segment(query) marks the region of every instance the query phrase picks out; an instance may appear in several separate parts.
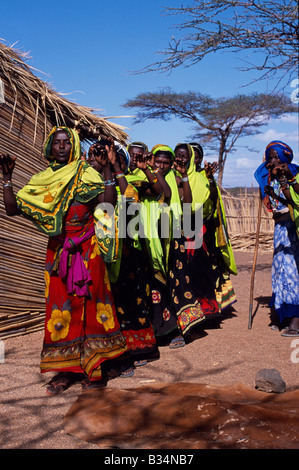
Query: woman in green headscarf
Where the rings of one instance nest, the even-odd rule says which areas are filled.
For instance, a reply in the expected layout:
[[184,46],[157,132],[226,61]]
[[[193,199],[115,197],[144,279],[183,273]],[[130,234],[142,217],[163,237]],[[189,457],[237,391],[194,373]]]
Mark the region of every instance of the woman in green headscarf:
[[[152,281],[153,319],[156,336],[171,339],[169,347],[173,348],[182,347],[185,343],[184,339],[205,317],[203,311],[198,301],[191,291],[189,284],[190,280],[185,271],[188,263],[184,244],[185,240],[182,228],[183,203],[192,204],[192,196],[185,166],[174,160],[175,153],[168,145],[156,145],[152,150],[155,160],[155,167],[164,178],[171,191],[170,196],[167,200],[168,206],[164,207],[157,222],[160,224],[160,243],[162,250],[161,260],[164,264],[164,281],[155,274]],[[153,259],[156,252],[150,249],[149,253],[154,267]],[[180,188],[178,182],[182,183]],[[166,222],[169,226],[165,227]],[[174,166],[176,174],[173,170]]]
[[[237,300],[230,279],[230,274],[236,274],[237,270],[227,230],[224,210],[221,195],[213,176],[217,169],[217,165],[205,162],[204,171],[196,171],[194,150],[191,145],[185,144],[178,144],[176,148],[176,155],[185,162],[193,199],[193,203],[203,204],[203,246],[205,255],[207,258],[205,273],[200,274],[202,263],[200,258],[202,255],[201,250],[195,250],[190,253],[190,272],[195,284],[199,289],[199,295],[210,292],[209,296],[213,295],[211,289],[212,287],[216,297],[219,314],[225,308]],[[217,319],[216,308],[212,308],[211,312]],[[205,279],[206,283],[199,282],[199,278]],[[203,289],[199,288],[202,284]]]
[[46,392],[52,395],[63,391],[76,381],[81,381],[84,388],[91,388],[102,384],[102,366],[104,362],[120,356],[127,350],[125,340],[120,330],[112,297],[108,275],[100,255],[94,232],[94,207],[96,202],[104,202],[115,203],[116,196],[115,187],[105,184],[102,177],[87,163],[81,159],[81,147],[77,131],[64,127],[54,127],[47,139],[44,148],[44,155],[49,163],[46,169],[33,176],[29,182],[14,196],[11,181],[15,160],[7,156],[1,156],[0,161],[5,182],[4,193],[4,201],[8,215],[21,214],[33,221],[40,231],[50,236],[46,255],[45,278],[46,313],[44,342],[41,357],[41,372],[59,372],[48,384]]
[[[205,228],[203,221],[204,214],[211,202],[209,198],[210,194],[210,187],[204,171],[200,173],[196,172],[194,161],[194,152],[188,144],[178,144],[175,148],[174,166],[180,165],[181,169],[185,168],[185,172],[183,178],[176,170],[179,194],[184,207],[182,235],[174,240],[174,249],[170,252],[169,267],[169,281],[173,303],[183,338],[189,335],[195,327],[205,319],[215,318],[219,313],[215,290],[212,267],[205,245],[202,241]],[[183,185],[189,185],[192,198],[189,212],[186,211]]]
[[[210,191],[210,201],[205,211],[204,222],[206,230],[205,235],[205,241],[212,263],[216,287],[216,296],[219,307],[221,311],[236,302],[236,297],[230,277],[237,274],[237,269],[231,244],[228,233],[224,206],[221,194],[214,178],[214,174],[218,168],[218,164],[215,162],[211,164],[206,162],[203,169],[196,164],[196,157],[194,160],[197,172],[203,172],[208,180]],[[202,159],[203,155],[203,150],[199,143],[192,143],[190,144],[196,156]]]
[[162,182],[163,187],[165,182],[166,193],[161,199],[162,205],[157,201],[151,201],[156,210],[148,210],[148,218],[152,225],[156,227],[156,238],[149,237],[146,241],[147,250],[149,257],[151,267],[152,313],[152,320],[157,338],[166,338],[170,335],[176,334],[178,330],[177,318],[173,311],[169,308],[171,301],[167,285],[169,252],[172,238],[173,228],[176,221],[179,221],[181,214],[181,202],[179,197],[175,174],[172,169],[174,154],[173,150],[167,145],[157,145],[152,148],[151,153],[154,157],[150,162],[152,169]]

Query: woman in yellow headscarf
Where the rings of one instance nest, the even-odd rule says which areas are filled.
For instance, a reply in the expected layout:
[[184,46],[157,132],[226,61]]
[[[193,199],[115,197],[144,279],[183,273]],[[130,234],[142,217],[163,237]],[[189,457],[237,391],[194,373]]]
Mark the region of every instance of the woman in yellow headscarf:
[[38,229],[49,236],[49,240],[46,257],[45,276],[46,317],[44,342],[41,357],[41,372],[58,371],[47,387],[47,392],[52,395],[63,391],[76,381],[81,381],[84,389],[102,385],[102,364],[107,360],[119,357],[127,348],[117,318],[105,265],[99,253],[94,230],[94,207],[97,202],[115,203],[116,197],[115,186],[106,184],[98,173],[87,163],[81,159],[81,147],[77,131],[64,127],[54,127],[47,139],[44,148],[44,155],[49,163],[47,169],[33,176],[29,182],[14,196],[11,181],[15,160],[6,155],[0,157],[0,163],[4,179],[4,199],[7,215],[21,214],[33,221]]
[[[218,168],[217,162],[211,163],[204,162],[204,168],[195,165],[197,174],[201,172],[209,186],[210,194],[208,199],[204,206],[204,224],[206,229],[204,238],[211,261],[214,274],[216,289],[216,296],[220,311],[222,311],[231,305],[237,300],[231,280],[231,275],[237,275],[237,269],[231,244],[228,233],[224,206],[221,194],[214,178],[214,174]],[[202,161],[203,157],[203,150],[200,144],[194,143],[190,144],[198,160]]]
[[[203,229],[202,237],[203,243],[202,248],[190,251],[189,257],[190,263],[190,275],[199,293],[198,297],[207,297],[212,300],[207,303],[207,308],[215,304],[215,308],[213,307],[210,312],[215,319],[221,311],[237,300],[230,279],[230,274],[236,274],[237,270],[227,230],[224,210],[220,191],[215,183],[213,175],[218,166],[205,162],[204,171],[196,171],[194,148],[188,144],[178,144],[176,148],[176,154],[179,158],[183,159],[186,165],[188,178],[192,193],[193,203],[193,210],[196,215],[196,209],[195,204],[202,205]],[[206,262],[202,263],[202,256],[206,256]],[[210,318],[207,310],[206,317]]]

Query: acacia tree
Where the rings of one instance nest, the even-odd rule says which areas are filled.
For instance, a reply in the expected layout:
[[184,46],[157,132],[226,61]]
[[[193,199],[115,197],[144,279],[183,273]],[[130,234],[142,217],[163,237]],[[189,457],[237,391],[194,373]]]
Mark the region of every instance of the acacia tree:
[[194,133],[189,140],[198,139],[211,149],[218,149],[218,162],[219,166],[218,179],[218,184],[222,185],[224,168],[227,157],[236,149],[236,144],[239,138],[254,135],[260,133],[259,128],[264,125],[272,118],[276,118],[286,113],[296,112],[297,108],[288,97],[282,94],[262,94],[254,93],[250,95],[237,95],[231,98],[218,98],[214,99],[207,95],[192,91],[179,93],[173,92],[169,87],[156,92],[141,93],[123,105],[127,108],[137,108],[137,112],[134,118],[134,124],[141,123],[149,119],[161,119],[165,121],[175,117],[194,124]]
[[165,9],[166,13],[174,15],[183,15],[185,21],[175,26],[183,34],[178,40],[173,36],[166,50],[159,52],[164,56],[163,60],[150,65],[140,72],[156,70],[169,71],[182,65],[189,66],[199,62],[210,53],[220,51],[228,51],[237,53],[247,51],[252,57],[252,52],[262,52],[263,60],[259,57],[260,63],[251,63],[240,69],[247,71],[253,69],[261,72],[260,78],[287,78],[288,84],[298,73],[298,51],[299,47],[298,28],[298,4],[296,0],[193,0],[193,6],[182,6],[178,8],[169,7]]

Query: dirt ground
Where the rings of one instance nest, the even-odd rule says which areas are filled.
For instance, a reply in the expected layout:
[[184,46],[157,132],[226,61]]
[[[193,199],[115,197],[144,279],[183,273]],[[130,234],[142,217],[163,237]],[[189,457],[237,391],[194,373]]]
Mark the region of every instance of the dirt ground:
[[[241,383],[254,388],[256,373],[263,368],[277,369],[285,382],[288,390],[299,389],[299,363],[293,360],[299,356],[295,349],[299,347],[299,338],[295,339],[283,337],[278,329],[271,328],[270,310],[267,305],[271,294],[271,281],[270,277],[272,256],[271,252],[259,252],[255,280],[253,319],[252,329],[248,329],[249,296],[250,282],[253,252],[234,252],[239,274],[232,279],[238,300],[233,309],[225,314],[217,327],[205,329],[200,337],[180,349],[171,350],[166,346],[160,347],[160,359],[135,370],[134,377],[124,379],[119,377],[109,381],[108,387],[120,389],[154,383],[189,382],[222,386]],[[38,332],[27,335],[4,340],[4,360],[0,365],[0,449],[99,449],[96,445],[85,442],[65,432],[62,425],[62,419],[81,392],[81,387],[78,383],[59,396],[51,397],[46,395],[44,386],[53,374],[40,374],[39,369],[40,352],[44,333]]]

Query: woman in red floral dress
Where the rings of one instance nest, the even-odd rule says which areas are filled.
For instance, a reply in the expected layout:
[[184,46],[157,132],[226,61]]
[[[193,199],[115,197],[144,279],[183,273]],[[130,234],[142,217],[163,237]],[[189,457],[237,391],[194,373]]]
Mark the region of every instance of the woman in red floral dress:
[[[44,154],[49,163],[47,169],[33,176],[28,184],[15,196],[12,189],[11,180],[16,159],[2,154],[0,160],[4,181],[4,199],[7,215],[21,214],[31,219],[38,228],[49,236],[45,270],[45,284],[46,310],[44,342],[41,357],[41,372],[55,371],[59,373],[48,383],[47,392],[53,395],[63,391],[76,381],[81,381],[84,389],[102,385],[102,367],[105,362],[118,358],[127,350],[126,342],[119,325],[111,293],[110,284],[105,265],[100,255],[94,231],[94,207],[96,203],[105,202],[116,204],[116,191],[110,179],[112,173],[104,175],[104,179],[85,161],[81,160],[81,148],[77,131],[64,127],[59,129],[55,127],[49,135],[44,148]],[[109,185],[104,183],[109,179]],[[110,171],[109,164],[106,171]]]

